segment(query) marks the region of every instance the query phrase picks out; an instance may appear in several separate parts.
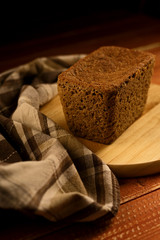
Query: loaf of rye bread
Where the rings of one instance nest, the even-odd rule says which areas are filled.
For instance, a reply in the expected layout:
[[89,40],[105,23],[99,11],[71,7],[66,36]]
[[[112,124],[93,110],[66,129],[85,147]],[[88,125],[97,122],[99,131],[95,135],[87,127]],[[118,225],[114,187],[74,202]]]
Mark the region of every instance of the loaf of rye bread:
[[77,62],[64,72],[59,75],[58,80],[58,90],[66,120],[70,130],[74,135],[102,143],[107,144],[111,143],[125,131],[134,121],[140,117],[143,111],[146,101],[151,78],[155,60],[155,56],[150,53],[119,47],[111,46],[106,46],[98,49]]

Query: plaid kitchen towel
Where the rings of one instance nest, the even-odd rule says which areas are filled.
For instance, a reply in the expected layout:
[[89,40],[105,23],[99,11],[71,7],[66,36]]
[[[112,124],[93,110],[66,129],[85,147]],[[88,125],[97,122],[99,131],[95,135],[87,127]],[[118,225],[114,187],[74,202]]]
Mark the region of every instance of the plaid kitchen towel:
[[40,107],[54,97],[57,93],[56,79],[59,73],[65,70],[84,55],[69,55],[46,58],[39,58],[29,63],[3,73],[0,76],[0,209],[11,209],[36,215],[40,215],[52,221],[56,222],[61,220],[74,221],[92,221],[100,218],[103,216],[110,218],[117,213],[119,205],[119,186],[116,178],[107,165],[102,162],[99,158],[83,145],[73,136],[63,129],[59,127],[56,123],[40,112]]

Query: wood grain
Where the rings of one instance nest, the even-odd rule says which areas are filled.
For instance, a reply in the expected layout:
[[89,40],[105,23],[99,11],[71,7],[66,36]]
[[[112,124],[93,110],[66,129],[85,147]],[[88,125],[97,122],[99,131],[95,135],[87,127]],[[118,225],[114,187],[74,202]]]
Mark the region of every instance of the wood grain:
[[[159,143],[160,135],[160,86],[155,84],[151,84],[149,91],[147,102],[144,112],[143,116],[140,118],[133,124],[114,142],[110,145],[106,145],[90,141],[82,138],[78,138],[80,142],[81,142],[98,155],[112,170],[118,177],[128,177],[141,176],[155,173],[160,171],[160,141]],[[65,129],[69,131],[63,112],[59,97],[57,96],[42,108],[41,111]]]
[[134,200],[121,205],[118,213],[116,217],[112,219],[109,225],[105,222],[101,222],[101,226],[97,225],[98,224],[92,225],[75,225],[71,227],[66,228],[53,233],[41,238],[41,240],[45,240],[45,239],[49,240],[56,239],[61,240],[63,239],[68,240],[72,239],[87,240],[98,240],[102,239],[113,240],[121,240],[119,239],[126,240],[158,240],[160,235],[160,203],[159,205],[160,197],[160,190],[156,191],[148,194]]

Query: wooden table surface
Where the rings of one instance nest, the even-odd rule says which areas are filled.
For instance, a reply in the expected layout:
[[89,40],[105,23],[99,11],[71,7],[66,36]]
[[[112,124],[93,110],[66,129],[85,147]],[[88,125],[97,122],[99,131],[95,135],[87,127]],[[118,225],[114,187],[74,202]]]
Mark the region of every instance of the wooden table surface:
[[[46,240],[54,239],[58,240],[65,239],[129,239],[160,239],[160,174],[155,175],[136,178],[118,179],[120,185],[121,203],[118,214],[112,219],[110,223],[102,222],[96,225],[92,224],[74,224],[64,228],[60,228],[56,225],[43,219],[32,219],[17,214],[4,211],[1,216],[0,239],[18,239],[48,239]],[[1,72],[32,60],[37,57],[50,56],[61,54],[88,53],[103,45],[114,45],[132,48],[140,47],[153,53],[157,56],[156,60],[155,71],[152,80],[153,83],[160,84],[160,19],[149,16],[141,15],[136,16],[132,14],[124,17],[113,19],[109,21],[102,17],[98,22],[93,24],[89,23],[73,30],[54,33],[53,29],[45,35],[21,41],[13,42],[0,46],[0,72]]]

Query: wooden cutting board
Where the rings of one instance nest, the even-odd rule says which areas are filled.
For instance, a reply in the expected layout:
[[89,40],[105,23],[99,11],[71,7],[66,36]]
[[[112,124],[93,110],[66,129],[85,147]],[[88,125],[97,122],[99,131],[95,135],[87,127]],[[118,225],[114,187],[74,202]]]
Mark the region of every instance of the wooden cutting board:
[[[122,134],[116,141],[109,145],[106,145],[90,141],[82,138],[78,138],[80,142],[81,142],[94,152],[97,155],[112,169],[116,176],[121,177],[129,177],[142,176],[155,173],[160,172],[160,85],[151,84],[149,91],[147,102],[143,115]],[[59,124],[60,126],[69,131],[63,112],[59,97],[58,95],[51,100],[51,101],[41,108],[41,112],[42,112],[50,118]]]

